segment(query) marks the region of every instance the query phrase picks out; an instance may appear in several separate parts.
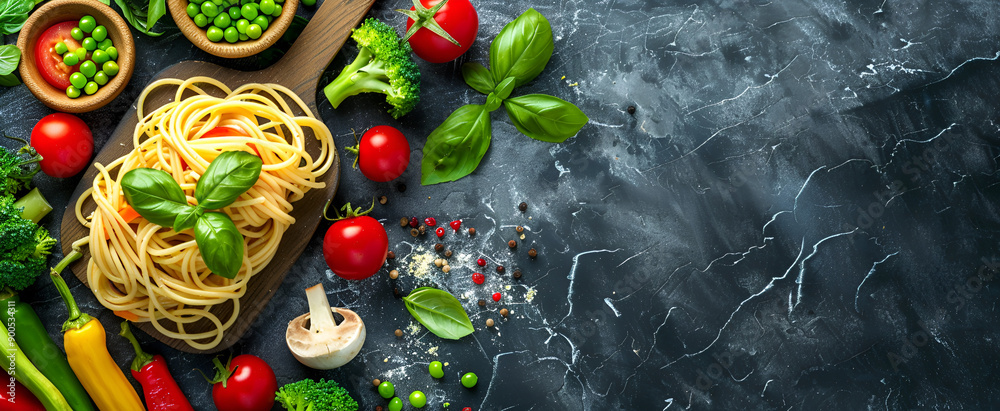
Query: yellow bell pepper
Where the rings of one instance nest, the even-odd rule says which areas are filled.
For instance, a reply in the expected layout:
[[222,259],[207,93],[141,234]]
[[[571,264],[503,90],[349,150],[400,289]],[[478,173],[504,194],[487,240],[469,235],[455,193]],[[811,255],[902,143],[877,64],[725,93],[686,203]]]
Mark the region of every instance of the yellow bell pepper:
[[98,320],[85,313],[81,312],[60,273],[64,268],[81,256],[74,243],[74,251],[65,257],[49,274],[69,310],[69,318],[62,327],[64,335],[64,346],[70,366],[99,409],[103,411],[145,411],[142,401],[132,386],[107,350],[105,329]]

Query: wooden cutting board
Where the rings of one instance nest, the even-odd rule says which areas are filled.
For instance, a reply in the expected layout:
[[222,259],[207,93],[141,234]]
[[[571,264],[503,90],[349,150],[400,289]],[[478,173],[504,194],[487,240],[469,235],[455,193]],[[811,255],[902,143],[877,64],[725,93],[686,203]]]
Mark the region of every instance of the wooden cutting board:
[[[353,28],[357,26],[373,4],[374,0],[325,0],[294,44],[281,60],[269,68],[254,72],[243,72],[200,61],[180,62],[161,71],[150,82],[167,77],[184,79],[196,76],[207,76],[221,81],[233,89],[244,83],[277,83],[290,88],[317,114],[315,98],[320,75],[343,45]],[[281,284],[288,271],[309,242],[319,223],[323,206],[336,192],[339,181],[339,156],[324,177],[327,187],[322,190],[312,190],[296,203],[291,214],[297,221],[286,232],[277,251],[280,258],[275,258],[249,281],[247,291],[240,301],[241,310],[237,319],[217,347],[206,351],[197,350],[183,341],[170,338],[160,333],[149,323],[136,323],[138,327],[155,338],[178,350],[194,353],[212,353],[224,350],[235,344],[253,323]],[[136,124],[136,102],[119,124],[93,162],[108,164],[133,149],[133,135]],[[75,204],[80,195],[91,186],[97,170],[90,166],[72,196],[61,223],[61,240],[63,254],[69,253],[73,242],[90,234],[88,229],[79,224],[75,212]],[[147,97],[145,105],[148,110],[166,103],[172,96],[175,88],[165,87]],[[86,283],[86,266],[90,258],[89,250],[84,248],[84,257],[69,267],[82,282]],[[211,311],[225,321],[232,311],[232,305],[227,303],[214,307]],[[204,320],[185,327],[190,333],[210,329],[210,323]],[[318,142],[307,138],[307,149],[314,153],[318,153]],[[88,216],[95,207],[91,201],[82,213]]]

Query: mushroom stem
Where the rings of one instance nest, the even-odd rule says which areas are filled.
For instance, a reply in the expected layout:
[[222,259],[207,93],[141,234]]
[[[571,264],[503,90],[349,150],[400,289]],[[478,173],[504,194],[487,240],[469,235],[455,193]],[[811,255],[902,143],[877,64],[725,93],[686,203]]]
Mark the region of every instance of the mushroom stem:
[[310,332],[319,333],[335,328],[337,324],[332,314],[332,311],[322,283],[306,289],[306,293],[310,311]]

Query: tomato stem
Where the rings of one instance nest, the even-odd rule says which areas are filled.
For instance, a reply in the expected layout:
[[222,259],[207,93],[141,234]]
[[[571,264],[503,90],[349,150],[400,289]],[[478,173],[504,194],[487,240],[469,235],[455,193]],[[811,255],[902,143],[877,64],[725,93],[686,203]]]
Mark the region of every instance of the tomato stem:
[[396,11],[402,13],[415,21],[404,36],[402,40],[406,41],[421,28],[425,28],[447,40],[456,46],[462,47],[460,43],[456,40],[440,26],[434,17],[437,12],[447,4],[448,0],[443,0],[429,9],[426,8],[422,5],[420,0],[413,0],[414,6],[414,10],[410,10],[396,9]]
[[[362,211],[362,208],[353,209],[349,202],[339,209],[339,211],[335,209],[336,218],[330,218],[328,215],[328,210],[332,201],[332,197],[325,205],[322,214],[323,218],[329,221],[337,221],[362,216],[366,215],[374,209],[375,198],[373,197],[372,203],[369,209]],[[342,211],[345,216],[340,216]]]

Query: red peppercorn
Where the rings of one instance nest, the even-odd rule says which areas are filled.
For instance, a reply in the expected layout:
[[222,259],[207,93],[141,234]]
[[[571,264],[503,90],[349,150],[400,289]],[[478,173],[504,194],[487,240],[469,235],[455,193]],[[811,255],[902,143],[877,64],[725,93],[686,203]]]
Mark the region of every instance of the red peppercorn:
[[436,224],[436,219],[432,217],[428,217],[424,219],[424,223],[428,226],[435,226]]
[[504,266],[500,265],[499,264],[496,268],[497,273],[502,274],[506,271],[505,270]]
[[437,229],[436,227],[435,233],[439,238],[443,237],[445,235],[445,231],[443,227],[438,227]]
[[465,407],[461,410],[464,411],[472,411],[472,408],[470,407]]
[[414,228],[418,227],[419,223],[417,217],[411,217],[409,224],[410,226]]
[[486,261],[482,258],[480,258],[476,260],[477,265],[481,266],[481,267],[486,265]]
[[450,226],[456,231],[460,229],[461,225],[461,221],[459,220],[455,220],[451,222],[450,221]]
[[497,292],[492,295],[492,299],[496,302],[499,302],[501,299],[501,293]]
[[477,272],[472,274],[472,281],[476,284],[482,285],[485,281],[485,276],[482,274]]

